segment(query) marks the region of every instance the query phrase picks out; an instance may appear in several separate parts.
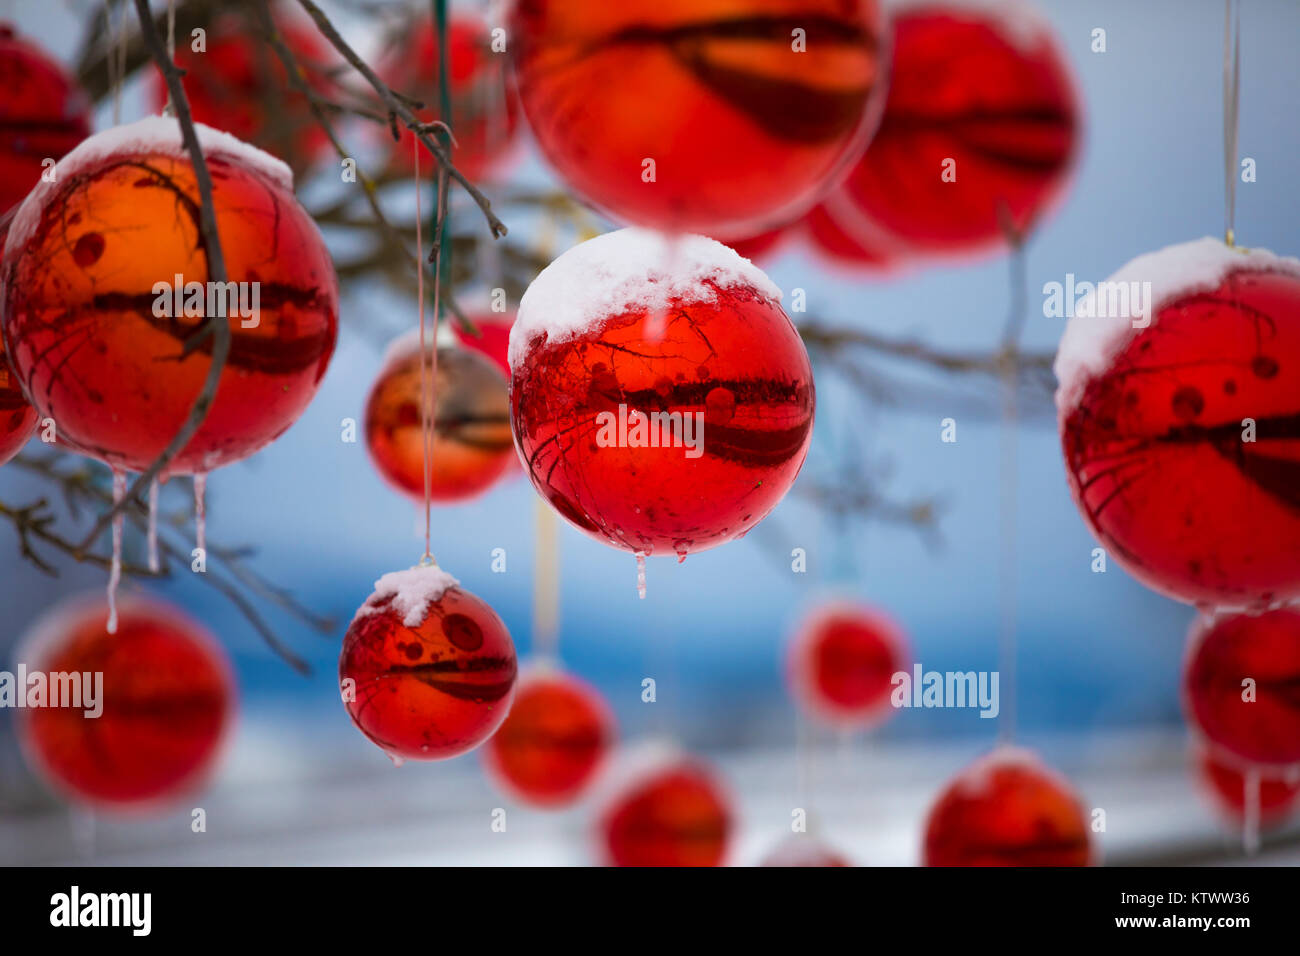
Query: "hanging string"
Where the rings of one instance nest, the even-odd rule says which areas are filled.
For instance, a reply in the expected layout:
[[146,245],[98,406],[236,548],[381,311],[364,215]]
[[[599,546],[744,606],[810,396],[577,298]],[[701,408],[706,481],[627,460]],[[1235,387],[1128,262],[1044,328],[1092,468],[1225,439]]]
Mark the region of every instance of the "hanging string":
[[1223,60],[1225,196],[1225,242],[1230,247],[1235,246],[1235,207],[1239,127],[1238,123],[1240,92],[1240,9],[1238,0],[1225,0],[1224,56]]
[[419,323],[420,377],[420,398],[422,435],[424,526],[424,551],[420,561],[421,566],[437,564],[431,552],[431,500],[434,399],[432,380],[437,373],[436,345],[430,357],[427,337],[425,311],[423,236],[422,221],[420,167],[421,142],[413,135],[414,157],[414,181],[416,201],[417,288]]
[[[166,48],[169,61],[175,63],[175,0],[168,0],[167,9],[167,29]],[[171,95],[170,89],[168,89],[167,98],[161,114],[168,117],[175,117],[175,110]]]

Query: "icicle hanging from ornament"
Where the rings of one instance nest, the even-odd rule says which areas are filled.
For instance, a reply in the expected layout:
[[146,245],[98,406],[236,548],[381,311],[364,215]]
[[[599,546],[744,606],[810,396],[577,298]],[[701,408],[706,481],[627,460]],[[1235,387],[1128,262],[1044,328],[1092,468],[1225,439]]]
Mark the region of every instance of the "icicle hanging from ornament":
[[1094,860],[1088,818],[1068,782],[1044,766],[1033,753],[1004,745],[969,766],[947,786],[927,815],[922,862],[928,866],[1087,866]]
[[[1300,766],[1281,769],[1242,766],[1228,758],[1220,758],[1207,748],[1197,748],[1193,762],[1197,776],[1219,810],[1236,823],[1245,825],[1251,812],[1258,814],[1258,825],[1267,828],[1281,825],[1294,815],[1300,805]],[[1256,779],[1257,793],[1252,795],[1250,778],[1253,773]],[[1253,811],[1248,809],[1253,800],[1256,805]]]
[[1096,288],[1072,299],[1067,288],[1063,303],[1069,317],[1056,360],[1058,421],[1071,491],[1086,521],[1108,553],[1148,588],[1199,606],[1262,609],[1300,595],[1300,460],[1295,441],[1300,415],[1300,260],[1239,248],[1208,238],[1137,257]]
[[109,809],[154,809],[175,803],[201,786],[214,769],[235,714],[235,687],[231,669],[222,649],[203,627],[172,605],[137,593],[119,599],[117,634],[107,635],[104,624],[108,611],[103,597],[72,599],[51,610],[34,625],[15,656],[27,673],[103,674],[94,714],[84,707],[26,707],[17,711],[19,738],[31,765],[57,790],[75,801]]
[[619,221],[675,231],[701,232],[720,237],[745,236],[789,221],[806,211],[860,152],[878,121],[884,91],[883,16],[876,0],[621,0],[524,0],[514,6],[509,28],[523,107],[543,155],[574,191]]

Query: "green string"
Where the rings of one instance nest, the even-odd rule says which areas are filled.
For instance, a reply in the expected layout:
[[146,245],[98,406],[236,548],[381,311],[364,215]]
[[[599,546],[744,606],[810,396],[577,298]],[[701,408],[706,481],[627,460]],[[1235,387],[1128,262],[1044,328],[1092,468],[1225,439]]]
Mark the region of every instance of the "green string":
[[[434,22],[437,36],[438,68],[437,86],[436,90],[440,119],[449,126],[452,122],[451,97],[449,74],[449,17],[447,0],[432,0]],[[439,314],[445,309],[444,302],[451,290],[450,282],[452,253],[450,244],[446,241],[447,229],[451,216],[449,196],[447,210],[437,237],[440,249],[439,270],[439,281],[443,292],[439,304]],[[440,177],[434,176],[434,203],[432,211],[430,233],[435,231],[440,198],[437,192]],[[434,135],[450,157],[453,148],[450,137],[444,129],[435,129]],[[441,315],[434,315],[435,340]],[[450,192],[450,180],[447,187]]]

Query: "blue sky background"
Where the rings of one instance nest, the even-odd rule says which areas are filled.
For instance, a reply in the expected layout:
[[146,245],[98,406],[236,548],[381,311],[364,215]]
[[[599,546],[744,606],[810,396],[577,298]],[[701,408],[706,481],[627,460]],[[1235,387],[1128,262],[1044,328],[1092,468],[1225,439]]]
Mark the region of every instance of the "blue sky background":
[[[697,746],[794,737],[781,671],[782,650],[794,621],[833,583],[885,608],[904,625],[919,661],[938,671],[997,668],[999,437],[996,422],[963,417],[965,407],[867,408],[823,373],[819,378],[819,431],[808,467],[822,474],[835,465],[835,431],[850,425],[861,437],[868,467],[886,470],[885,491],[898,499],[933,495],[943,503],[940,545],[931,548],[912,530],[867,523],[836,533],[809,505],[789,499],[750,537],[686,561],[650,560],[648,600],[636,599],[634,561],[564,526],[561,650],[567,664],[606,692],[629,735],[663,720]],[[1086,107],[1086,141],[1069,197],[1029,246],[1027,346],[1052,349],[1062,321],[1041,317],[1043,282],[1103,278],[1135,254],[1220,231],[1223,217],[1221,80],[1222,4],[1214,0],[1059,2],[1042,3],[1075,69]],[[1106,575],[1089,572],[1092,540],[1069,499],[1052,415],[1040,415],[1019,430],[1018,722],[1024,734],[1179,722],[1177,684],[1190,610],[1144,590],[1114,564]],[[340,344],[317,400],[290,433],[249,462],[220,471],[209,482],[209,533],[216,542],[256,544],[258,569],[315,608],[349,619],[380,574],[419,558],[415,507],[381,483],[361,445],[340,443],[340,419],[359,417],[383,347],[356,327],[372,320],[390,329],[415,320],[414,304],[379,290],[354,288],[346,294]],[[942,349],[991,349],[1009,307],[1006,257],[958,267],[927,268],[883,281],[827,273],[796,248],[772,263],[768,271],[783,289],[807,288],[810,312],[828,322],[920,338]],[[1300,123],[1299,6],[1290,0],[1252,0],[1244,5],[1240,152],[1257,160],[1258,182],[1239,186],[1237,224],[1241,243],[1300,253]],[[279,631],[315,666],[315,677],[303,680],[269,653],[239,615],[212,590],[184,580],[158,589],[202,618],[228,648],[236,664],[245,708],[302,721],[351,749],[371,746],[351,730],[334,689],[340,631],[324,639],[272,614]],[[470,505],[434,511],[434,549],[442,564],[498,609],[525,655],[529,647],[535,492],[518,478]],[[12,527],[0,524],[0,652],[4,652],[45,606],[67,593],[104,585],[100,572],[65,565],[57,582],[18,559]],[[70,57],[80,33],[74,5],[18,0],[16,22],[58,54]],[[924,741],[995,732],[970,711],[903,711],[880,732]],[[19,504],[39,495],[37,484],[9,468],[0,470],[0,500]],[[639,703],[640,679],[658,677],[661,707],[651,711]],[[808,548],[809,574],[790,573],[788,546]],[[939,420],[950,414],[960,422],[956,445],[939,442]],[[490,553],[499,546],[508,552],[508,574],[490,573]],[[546,172],[530,157],[513,174],[542,182]],[[1107,29],[1108,52],[1089,53],[1090,32]],[[138,99],[128,96],[124,117],[140,116]]]

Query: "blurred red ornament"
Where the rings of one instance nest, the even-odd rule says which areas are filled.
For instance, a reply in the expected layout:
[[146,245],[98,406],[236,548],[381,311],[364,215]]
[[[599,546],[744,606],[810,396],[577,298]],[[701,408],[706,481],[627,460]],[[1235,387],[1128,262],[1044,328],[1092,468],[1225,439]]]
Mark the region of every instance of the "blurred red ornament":
[[599,692],[584,682],[563,672],[546,669],[521,678],[509,716],[484,749],[485,762],[501,788],[523,802],[545,808],[561,807],[579,799],[599,773],[616,735],[613,716]]
[[800,706],[827,723],[846,728],[867,727],[889,715],[893,675],[908,668],[909,656],[906,640],[900,628],[890,619],[875,609],[845,601],[827,604],[816,611],[800,628],[790,646],[788,668],[791,688]]
[[968,253],[1006,244],[1007,231],[1023,232],[1037,222],[1063,193],[1081,137],[1078,98],[1066,59],[1047,24],[1030,8],[1014,2],[998,7],[948,0],[902,10],[893,18],[894,40],[889,91],[882,121],[868,149],[843,183],[807,219],[813,240],[835,259],[883,266],[910,255]]
[[807,834],[797,834],[777,845],[762,861],[760,865],[764,867],[830,867],[834,868],[851,867],[852,865],[843,855],[827,846],[816,838]]
[[1256,767],[1245,769],[1217,758],[1209,750],[1201,750],[1196,757],[1197,771],[1220,810],[1239,821],[1244,821],[1247,815],[1247,804],[1251,800],[1249,776],[1253,774],[1257,779],[1257,803],[1260,824],[1267,826],[1275,826],[1287,820],[1300,804],[1300,768],[1293,767],[1283,771],[1267,770]]
[[777,228],[739,239],[730,239],[725,244],[729,246],[741,256],[754,262],[767,258],[781,246],[788,235],[788,230],[784,228]]
[[[104,629],[109,610],[102,598],[74,600],[53,610],[36,624],[17,656],[28,676],[28,707],[20,710],[20,740],[34,767],[57,789],[77,801],[108,808],[147,809],[176,801],[200,787],[212,772],[235,713],[235,684],[225,655],[206,630],[174,606],[133,593],[119,602],[117,633],[110,635]],[[31,706],[31,678],[38,673],[44,675],[53,694],[53,674],[102,675],[102,687],[96,688],[98,716],[88,716],[90,687],[83,684],[82,706]]]
[[[0,89],[5,90],[0,100],[0,217],[24,198],[41,177],[46,159],[58,160],[90,134],[90,102],[61,65],[33,43],[18,37],[11,26],[0,22]],[[0,227],[0,245],[4,237]]]
[[18,210],[4,261],[3,329],[11,362],[41,416],[56,420],[59,440],[120,470],[144,471],[183,425],[208,373],[213,340],[195,337],[208,315],[228,311],[232,342],[216,398],[203,425],[169,467],[168,474],[202,473],[249,456],[282,434],[298,417],[314,395],[331,357],[337,333],[337,285],[330,257],[314,223],[292,194],[292,176],[285,165],[225,134],[199,125],[200,140],[212,174],[218,227],[231,286],[211,283],[199,224],[199,190],[175,120],[159,117],[112,129],[88,140],[57,164],[57,182],[41,182]]
[[386,574],[376,582],[375,591],[358,612],[344,638],[338,672],[345,706],[356,727],[398,763],[406,759],[429,760],[450,758],[476,748],[495,732],[509,713],[516,683],[516,655],[507,627],[488,604],[462,588],[454,578],[434,565]]
[[[472,499],[492,486],[516,459],[510,432],[510,410],[506,379],[490,360],[475,352],[453,346],[438,348],[430,494],[433,501],[450,502]],[[373,462],[386,481],[415,500],[424,502],[424,441],[420,396],[421,379],[419,338],[402,337],[391,346],[388,359],[367,400],[365,420],[366,438]]]
[[[379,75],[393,88],[420,99],[431,107],[415,113],[425,123],[441,119],[449,123],[456,143],[451,156],[458,169],[471,180],[484,179],[508,155],[514,142],[518,121],[518,105],[508,78],[506,54],[492,51],[488,25],[473,15],[457,14],[449,24],[448,42],[451,119],[441,116],[436,108],[439,77],[439,54],[436,29],[428,16],[409,26],[382,59]],[[409,175],[414,169],[412,132],[403,129],[400,141],[392,146],[391,166]],[[421,157],[421,169],[434,170],[432,157]]]
[[562,516],[600,541],[641,555],[675,553],[681,558],[742,536],[769,513],[793,483],[809,446],[815,405],[812,372],[803,343],[779,304],[780,292],[761,271],[716,242],[695,235],[670,242],[651,232],[629,229],[594,238],[566,252],[543,271],[524,294],[511,338],[512,410],[515,439],[535,487]]
[[705,767],[687,758],[657,753],[627,761],[628,772],[615,774],[620,789],[606,800],[598,817],[598,830],[607,866],[710,867],[723,864],[734,825],[728,799]]
[[602,0],[521,0],[514,7],[510,29],[522,102],[542,153],[572,189],[617,220],[675,231],[696,231],[723,237],[748,235],[792,220],[807,210],[859,154],[878,120],[884,89],[883,20],[877,0]]
[[22,449],[35,432],[38,415],[24,395],[18,381],[12,372],[0,339],[0,466],[9,461]]
[[[330,140],[312,112],[309,98],[291,87],[284,66],[273,47],[260,41],[261,21],[251,14],[222,14],[207,29],[206,50],[195,52],[187,41],[176,44],[176,64],[186,71],[184,84],[194,120],[250,142],[286,162],[300,175],[331,150]],[[303,72],[303,81],[325,100],[331,99],[331,84],[325,76],[333,66],[330,47],[311,22],[278,3],[273,7],[275,29]],[[161,111],[168,100],[168,90],[160,71],[153,70],[150,77],[150,93],[155,109]]]
[[458,341],[467,348],[486,356],[496,364],[508,379],[510,372],[508,353],[510,333],[515,318],[513,314],[488,313],[483,315],[470,315],[470,319],[481,333],[477,336],[465,331],[456,323],[453,328]]
[[[1300,392],[1300,262],[1260,250],[1240,251],[1209,238],[1138,257],[1109,279],[1104,287],[1124,293],[1082,296],[1063,336],[1056,364],[1059,423],[1071,490],[1089,526],[1110,554],[1145,585],[1175,598],[1205,607],[1262,608],[1300,596]],[[1146,310],[1129,302],[1147,300]]]
[[1209,743],[1242,762],[1253,765],[1300,766],[1300,609],[1284,608],[1257,615],[1230,614],[1211,619],[1201,619],[1193,626],[1184,681],[1184,698],[1189,717]]
[[945,789],[929,813],[924,836],[924,866],[1087,866],[1093,861],[1087,815],[1066,780],[1043,766],[1036,756],[1020,749],[1001,747],[967,768]]

